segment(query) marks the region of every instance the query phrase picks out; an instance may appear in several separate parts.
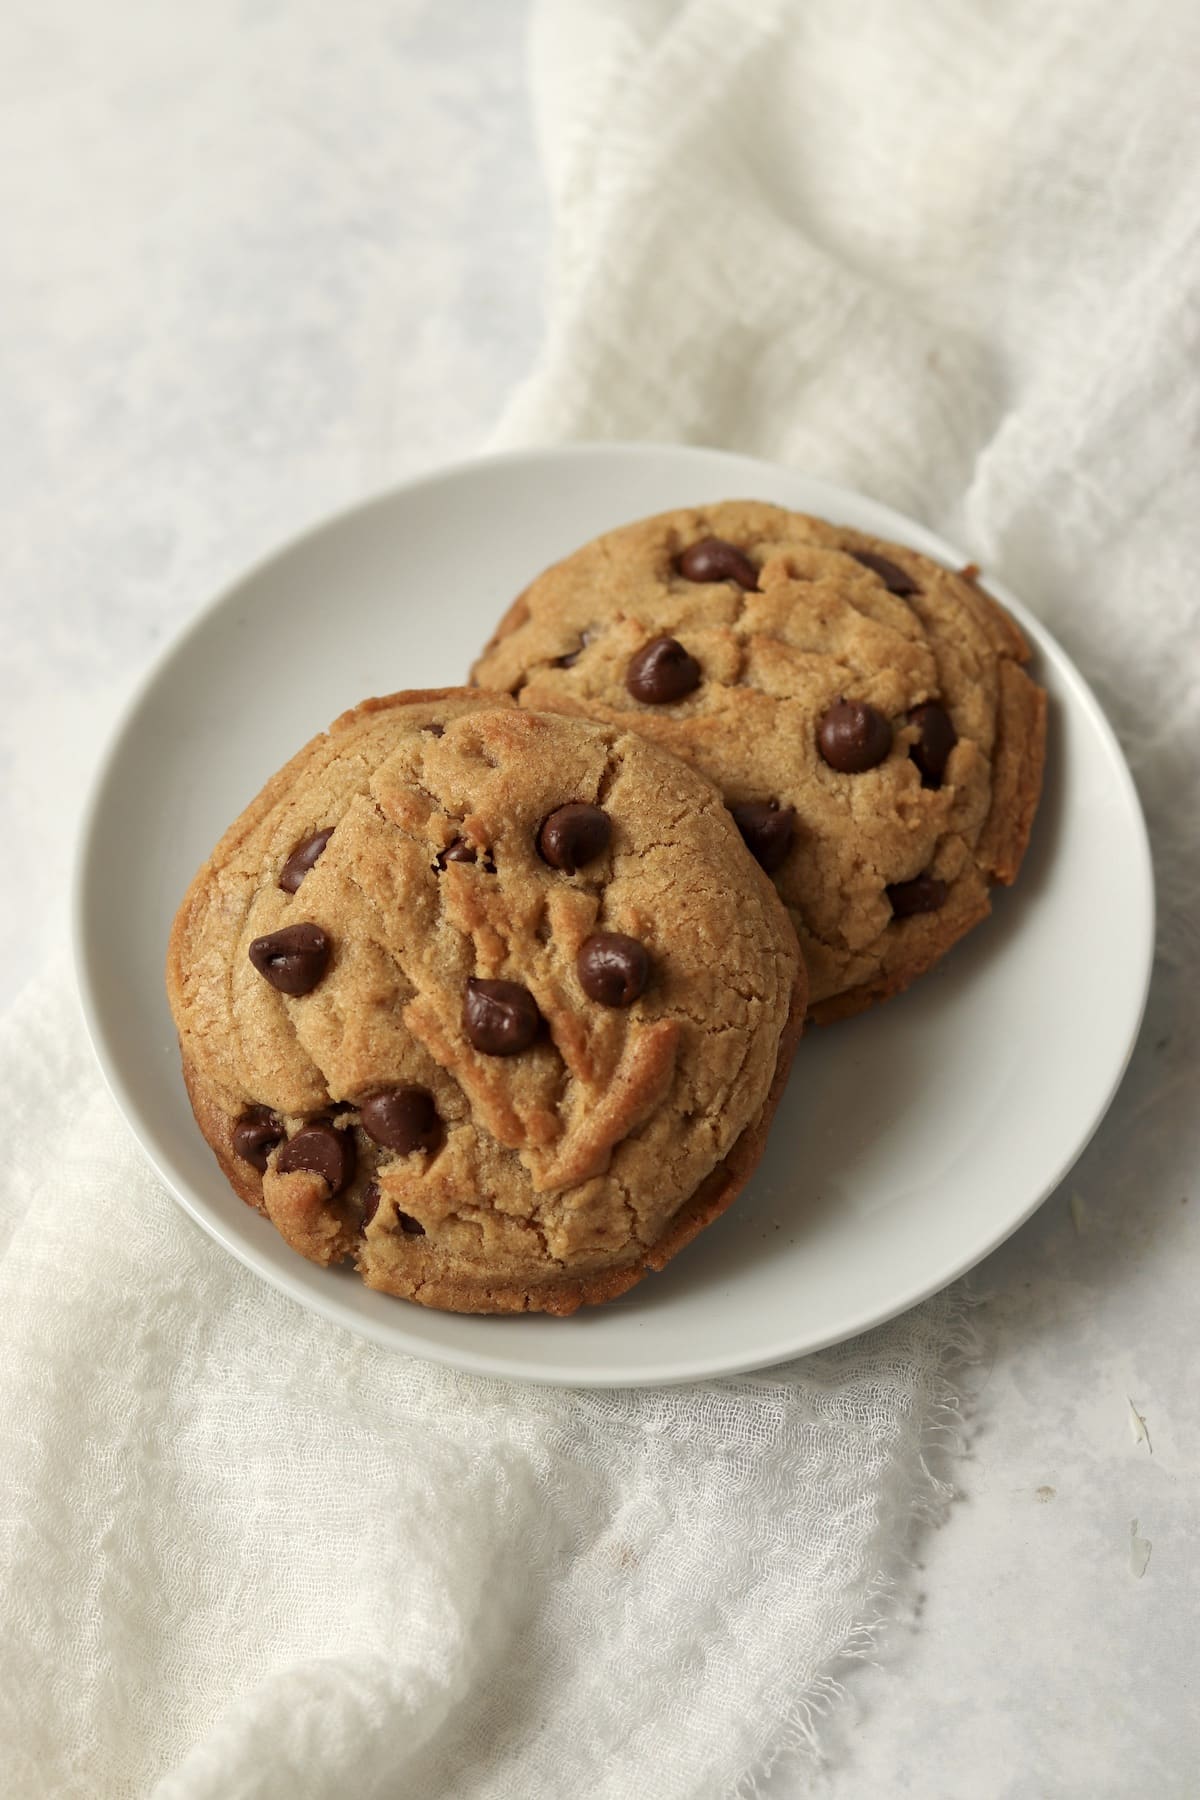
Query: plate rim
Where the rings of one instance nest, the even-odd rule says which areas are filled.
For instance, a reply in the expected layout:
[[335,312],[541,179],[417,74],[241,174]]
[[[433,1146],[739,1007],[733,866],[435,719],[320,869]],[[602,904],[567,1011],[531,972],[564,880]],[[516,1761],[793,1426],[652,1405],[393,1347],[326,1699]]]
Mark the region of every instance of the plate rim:
[[895,1319],[968,1273],[1020,1229],[1058,1187],[1096,1134],[1124,1078],[1141,1032],[1151,982],[1156,931],[1156,897],[1151,847],[1140,796],[1119,741],[1092,688],[1056,637],[1003,582],[988,575],[988,585],[1039,648],[1049,643],[1078,704],[1105,746],[1132,825],[1143,934],[1129,949],[1141,962],[1136,1013],[1128,1028],[1124,1050],[1103,1094],[1092,1104],[1090,1122],[1051,1179],[1014,1215],[966,1257],[955,1256],[883,1309],[872,1306],[812,1340],[782,1342],[717,1361],[677,1360],[639,1374],[576,1366],[529,1367],[497,1353],[435,1343],[397,1343],[405,1325],[349,1315],[334,1295],[315,1292],[258,1254],[254,1246],[202,1209],[163,1167],[139,1128],[140,1109],[108,1045],[92,974],[89,943],[89,872],[97,849],[100,812],[125,744],[162,675],[226,606],[281,560],[401,497],[495,467],[571,459],[626,460],[667,455],[707,465],[713,458],[728,459],[806,484],[822,501],[807,509],[836,518],[839,505],[865,502],[886,524],[876,535],[895,538],[956,567],[969,560],[950,540],[867,493],[778,462],[720,446],[649,440],[575,440],[469,456],[382,487],[278,540],[225,584],[160,648],[124,699],[103,738],[81,807],[70,879],[70,920],[73,972],[87,1035],[103,1079],[140,1152],[187,1216],[244,1267],[295,1303],[394,1354],[409,1355],[469,1373],[545,1386],[603,1389],[657,1387],[740,1375],[774,1367],[838,1344]]

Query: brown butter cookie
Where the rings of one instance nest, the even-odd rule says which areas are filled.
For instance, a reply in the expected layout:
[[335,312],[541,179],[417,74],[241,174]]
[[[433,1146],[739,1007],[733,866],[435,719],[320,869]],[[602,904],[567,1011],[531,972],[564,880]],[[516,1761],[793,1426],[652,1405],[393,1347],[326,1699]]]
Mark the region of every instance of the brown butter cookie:
[[910,549],[764,503],[731,502],[663,514],[608,533],[545,572],[516,600],[472,673],[480,684],[517,695],[522,706],[589,716],[609,726],[629,726],[716,781],[752,853],[773,878],[795,924],[810,978],[810,1016],[826,1023],[904,989],[989,912],[988,884],[1016,879],[1042,786],[1046,695],[1026,674],[1027,644],[1008,614],[965,573],[958,575]]
[[506,698],[463,689],[397,695],[358,706],[300,751],[235,822],[193,882],[172,930],[166,976],[193,1110],[229,1181],[300,1253],[321,1264],[352,1258],[367,1285],[448,1310],[567,1312],[620,1293],[667,1260],[731,1201],[757,1161],[804,1012],[805,982],[787,918],[709,782],[625,728],[529,712]]

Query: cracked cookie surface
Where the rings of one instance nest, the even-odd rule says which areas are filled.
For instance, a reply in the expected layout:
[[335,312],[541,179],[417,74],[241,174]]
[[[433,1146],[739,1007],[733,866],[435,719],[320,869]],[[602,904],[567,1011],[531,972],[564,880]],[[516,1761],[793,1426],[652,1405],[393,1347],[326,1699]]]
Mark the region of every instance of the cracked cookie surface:
[[300,1253],[321,1264],[352,1260],[369,1286],[448,1310],[572,1312],[580,1303],[610,1299],[662,1264],[730,1202],[756,1163],[805,1009],[804,977],[786,915],[709,782],[627,729],[520,709],[510,698],[461,688],[367,700],[302,749],[233,824],[189,889],[172,930],[166,975],[193,1110],[229,1181]]
[[913,550],[764,503],[733,501],[656,516],[605,534],[545,572],[515,601],[472,673],[478,683],[517,695],[522,705],[632,728],[714,779],[748,842],[788,907],[808,967],[811,1017],[826,1023],[906,988],[989,911],[989,884],[1016,879],[1040,793],[1045,745],[1045,694],[1026,674],[1027,644],[1008,614],[965,573],[954,573]]

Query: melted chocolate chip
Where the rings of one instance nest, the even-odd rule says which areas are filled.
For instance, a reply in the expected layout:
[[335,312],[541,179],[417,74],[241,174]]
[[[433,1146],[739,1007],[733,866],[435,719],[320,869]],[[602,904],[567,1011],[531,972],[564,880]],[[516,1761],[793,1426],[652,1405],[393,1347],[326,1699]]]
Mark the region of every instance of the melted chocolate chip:
[[777,801],[750,802],[734,805],[729,810],[750,852],[766,872],[774,873],[785,860],[793,840],[796,814],[793,807],[780,807]]
[[947,886],[943,881],[928,875],[921,875],[908,882],[889,885],[886,890],[892,909],[894,918],[901,919],[918,914],[938,911],[947,897]]
[[517,1054],[532,1045],[540,1028],[541,1016],[533,996],[524,985],[511,981],[470,978],[467,983],[463,1020],[464,1031],[472,1045],[484,1054],[502,1056]]
[[729,542],[715,537],[708,537],[689,547],[678,559],[678,571],[687,580],[698,583],[732,581],[745,590],[754,591],[758,585],[758,570],[741,549]]
[[854,560],[874,573],[881,579],[891,593],[902,596],[920,592],[919,584],[903,569],[889,559],[872,551],[851,551],[847,552]]
[[325,849],[333,832],[334,827],[329,827],[304,840],[293,849],[283,867],[278,880],[278,887],[289,893],[294,893]]
[[626,686],[635,699],[650,705],[668,704],[689,694],[699,685],[702,675],[701,666],[677,639],[663,634],[649,641],[631,659],[627,669]]
[[450,862],[470,864],[479,863],[484,873],[493,874],[497,871],[490,851],[484,851],[481,863],[477,848],[462,838],[458,838],[438,854],[432,866],[436,872],[443,872]]
[[377,1182],[371,1181],[363,1191],[362,1200],[363,1210],[361,1223],[364,1228],[371,1223],[378,1209],[381,1195],[379,1186]]
[[337,1195],[353,1178],[356,1162],[355,1140],[351,1132],[338,1130],[330,1125],[317,1124],[304,1128],[289,1140],[277,1157],[276,1171],[283,1174],[301,1171],[315,1173],[327,1182],[331,1197]]
[[233,1149],[237,1155],[261,1172],[265,1172],[269,1153],[286,1137],[283,1125],[268,1107],[255,1106],[248,1109],[235,1123],[232,1134]]
[[611,822],[606,812],[598,806],[581,802],[570,802],[554,810],[543,822],[538,833],[537,848],[544,861],[554,868],[573,875],[579,867],[595,859],[607,848],[611,838]]
[[435,1147],[439,1137],[439,1118],[433,1098],[426,1089],[415,1086],[399,1086],[377,1092],[364,1100],[360,1108],[360,1120],[365,1133],[378,1144],[401,1154]]
[[331,953],[331,945],[327,934],[314,923],[303,923],[288,926],[253,941],[247,953],[253,966],[277,991],[290,996],[306,995],[319,983],[326,971]]
[[577,648],[562,655],[555,659],[555,666],[562,668],[569,668],[574,666],[591,640],[591,634],[587,629],[580,633],[580,640]]
[[448,863],[454,862],[474,864],[477,860],[478,853],[476,848],[461,838],[456,838],[452,843],[439,853],[436,859],[436,865],[439,870],[444,870]]
[[422,727],[422,731],[435,738],[440,739],[444,734],[445,728],[442,723],[434,721],[428,723]]
[[425,1235],[425,1227],[413,1216],[397,1209],[396,1216],[396,1223],[400,1230],[406,1235],[420,1236]]
[[597,1003],[612,1007],[628,1007],[645,991],[650,971],[650,961],[644,945],[633,937],[618,933],[594,933],[584,941],[577,956],[577,973],[584,992]]
[[920,771],[923,786],[933,788],[940,787],[949,756],[957,741],[957,735],[949,715],[943,707],[934,702],[916,707],[909,715],[910,722],[918,727],[919,737],[909,750],[910,757]]
[[893,735],[889,720],[877,709],[867,702],[839,699],[822,717],[818,730],[818,745],[823,758],[829,766],[842,773],[864,772],[885,760],[891,748]]

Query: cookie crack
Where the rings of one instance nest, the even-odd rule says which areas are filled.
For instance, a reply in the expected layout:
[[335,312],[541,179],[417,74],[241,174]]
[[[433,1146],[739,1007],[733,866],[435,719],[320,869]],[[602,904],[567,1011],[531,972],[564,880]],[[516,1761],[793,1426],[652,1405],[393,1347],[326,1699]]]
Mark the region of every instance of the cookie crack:
[[545,1229],[541,1221],[532,1213],[525,1221],[536,1237],[545,1260],[560,1271],[564,1271],[567,1266],[565,1259],[557,1257],[550,1250]]
[[649,1250],[657,1239],[647,1240],[640,1229],[641,1221],[627,1184],[614,1174],[612,1182],[627,1218],[628,1228],[625,1245],[632,1245],[641,1251]]
[[596,804],[603,807],[618,776],[621,772],[624,760],[618,750],[615,742],[609,741],[604,769],[602,770],[597,787]]

